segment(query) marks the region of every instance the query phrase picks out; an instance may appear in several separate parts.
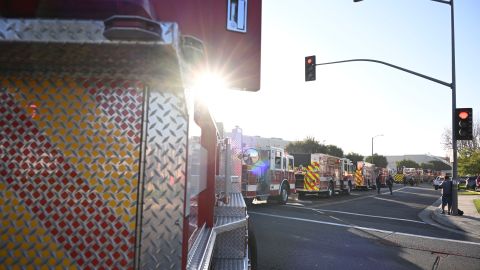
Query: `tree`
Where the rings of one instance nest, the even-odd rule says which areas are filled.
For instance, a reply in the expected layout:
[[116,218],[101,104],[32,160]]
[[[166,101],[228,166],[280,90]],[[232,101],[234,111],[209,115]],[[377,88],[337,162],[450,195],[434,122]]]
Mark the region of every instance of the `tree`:
[[419,164],[412,160],[408,160],[404,159],[400,161],[398,161],[396,162],[397,168],[399,167],[414,168],[418,168],[420,167]]
[[308,137],[303,140],[304,141],[299,141],[288,143],[286,147],[287,152],[292,153],[325,153],[327,149],[325,145],[321,144],[317,141],[316,141],[314,137]]
[[343,150],[335,145],[327,145],[321,144],[312,137],[307,137],[302,141],[298,141],[287,144],[286,148],[287,152],[292,153],[301,153],[306,154],[317,153],[321,153],[339,157],[343,157]]
[[351,152],[349,153],[348,153],[345,157],[352,161],[352,163],[356,166],[358,161],[363,161],[364,157],[364,156],[357,153]]
[[476,150],[478,151],[471,151],[467,153],[463,153],[461,152],[458,159],[458,171],[460,175],[479,175],[480,173],[480,150]]
[[376,152],[373,156],[373,163],[372,160],[372,156],[367,156],[364,161],[375,164],[376,167],[386,168],[388,164],[387,158],[386,157],[382,155],[378,155]]
[[428,162],[430,163],[421,163],[420,166],[422,169],[434,170],[434,166],[432,162]]
[[433,165],[433,170],[438,171],[446,170],[450,170],[452,169],[451,165],[450,165],[438,160],[433,160],[428,162]]
[[334,145],[327,145],[326,148],[326,154],[338,157],[343,157],[344,155],[343,150],[340,148]]
[[[475,172],[479,173],[478,166],[477,153],[480,152],[480,121],[477,117],[477,120],[473,122],[473,140],[461,140],[457,141],[458,159],[457,158],[458,166],[458,173],[462,175],[476,174],[471,172]],[[452,133],[450,128],[446,128],[442,136],[442,143],[445,150],[452,150]]]
[[[480,121],[478,118],[477,121],[474,121],[472,130],[473,136],[473,140],[463,140],[457,141],[457,146],[459,153],[465,150],[470,150],[475,151],[480,150]],[[442,136],[442,144],[444,149],[447,150],[452,150],[452,133],[451,128],[446,128],[443,133]]]

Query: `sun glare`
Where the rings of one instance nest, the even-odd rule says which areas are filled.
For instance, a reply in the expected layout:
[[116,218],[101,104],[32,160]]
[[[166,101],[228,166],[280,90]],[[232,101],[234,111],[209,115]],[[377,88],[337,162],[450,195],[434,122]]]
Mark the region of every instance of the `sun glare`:
[[222,97],[225,96],[224,94],[228,87],[226,81],[222,77],[217,74],[211,73],[203,73],[197,77],[193,85],[191,90],[192,90],[196,99],[203,102],[210,107],[218,102],[222,102]]

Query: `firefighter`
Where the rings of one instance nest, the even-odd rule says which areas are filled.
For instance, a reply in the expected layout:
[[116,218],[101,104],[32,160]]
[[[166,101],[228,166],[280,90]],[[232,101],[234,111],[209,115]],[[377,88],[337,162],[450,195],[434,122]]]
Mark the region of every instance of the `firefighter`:
[[390,191],[390,194],[393,195],[393,193],[392,189],[394,180],[391,174],[390,173],[387,179],[386,183]]
[[376,178],[376,182],[377,194],[380,194],[381,184],[381,173],[378,173],[377,177]]

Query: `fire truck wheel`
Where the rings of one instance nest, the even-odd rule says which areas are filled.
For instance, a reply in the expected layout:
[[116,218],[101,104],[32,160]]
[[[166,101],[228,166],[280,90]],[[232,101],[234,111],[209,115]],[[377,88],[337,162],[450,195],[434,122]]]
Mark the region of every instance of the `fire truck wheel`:
[[286,185],[284,183],[281,188],[279,202],[281,204],[286,204],[288,200],[288,189]]
[[298,194],[298,198],[301,200],[305,199],[306,196],[304,192],[299,192]]
[[335,191],[334,190],[333,184],[331,181],[328,186],[327,195],[328,197],[332,197],[333,196]]

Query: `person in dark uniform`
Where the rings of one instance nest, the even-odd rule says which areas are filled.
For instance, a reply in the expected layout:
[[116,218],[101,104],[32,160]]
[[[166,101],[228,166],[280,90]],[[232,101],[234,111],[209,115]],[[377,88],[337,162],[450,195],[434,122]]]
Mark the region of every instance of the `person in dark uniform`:
[[378,173],[377,177],[376,178],[376,182],[377,194],[380,194],[381,184],[381,173]]
[[394,180],[391,174],[390,173],[387,179],[386,183],[390,191],[391,195],[393,195],[393,193],[392,189]]
[[453,188],[453,184],[449,176],[445,176],[445,181],[438,187],[442,189],[442,214],[445,214],[444,207],[445,209],[445,205],[448,205],[448,215],[452,214],[451,213],[452,198]]

